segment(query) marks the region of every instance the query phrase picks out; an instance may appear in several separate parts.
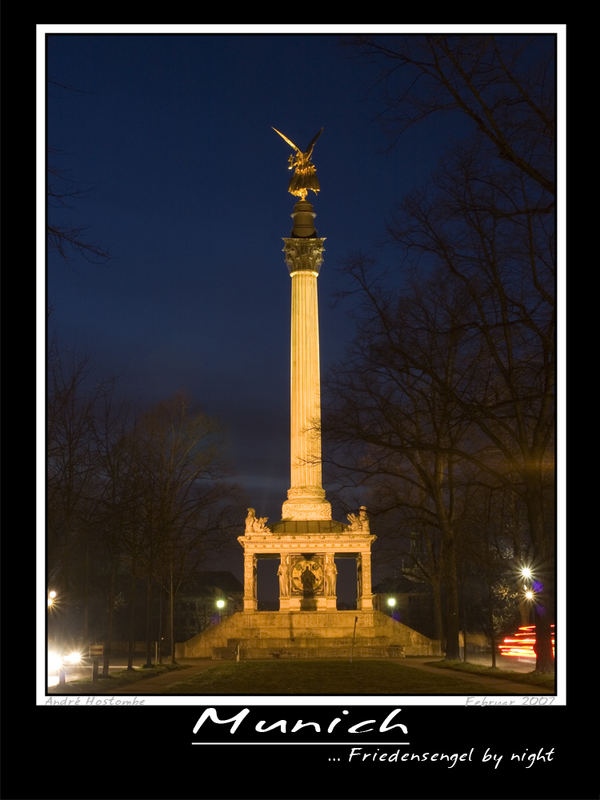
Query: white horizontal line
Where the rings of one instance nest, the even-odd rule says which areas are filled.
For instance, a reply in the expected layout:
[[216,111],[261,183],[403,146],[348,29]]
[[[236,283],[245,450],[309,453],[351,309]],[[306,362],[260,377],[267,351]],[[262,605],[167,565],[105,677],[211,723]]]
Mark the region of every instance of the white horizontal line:
[[281,741],[253,741],[247,742],[225,741],[223,742],[191,742],[192,745],[212,745],[216,746],[227,745],[345,745],[357,745],[361,746],[382,745],[394,746],[403,745],[410,745],[410,742],[391,742],[387,741],[383,742],[333,742],[323,741],[313,742],[299,741],[295,742]]

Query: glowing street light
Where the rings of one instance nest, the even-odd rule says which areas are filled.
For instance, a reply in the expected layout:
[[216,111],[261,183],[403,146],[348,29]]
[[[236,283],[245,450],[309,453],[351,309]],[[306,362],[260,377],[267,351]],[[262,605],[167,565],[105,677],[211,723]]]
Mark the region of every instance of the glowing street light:
[[521,573],[522,577],[526,579],[530,579],[532,576],[532,571],[530,567],[525,566],[521,569]]
[[522,599],[520,604],[521,614],[521,622],[529,624],[536,595],[535,589],[537,588],[533,575],[533,569],[528,565],[521,564],[518,569],[520,577],[523,581],[522,586]]
[[60,654],[56,651],[50,650],[47,655],[48,665],[48,674],[57,674],[62,666],[63,660]]
[[217,609],[218,613],[218,618],[220,624],[222,620],[222,612],[226,605],[226,603],[225,599],[221,598],[220,598],[215,601],[215,605]]
[[393,618],[397,618],[394,615],[398,613],[395,610],[397,606],[397,599],[392,596],[386,598],[386,604],[389,615]]
[[52,590],[48,593],[48,595],[47,604],[49,608],[53,606],[54,603],[57,596],[57,595],[56,591]]
[[80,651],[73,651],[64,656],[64,662],[71,665],[77,665],[81,664],[82,660],[82,655]]

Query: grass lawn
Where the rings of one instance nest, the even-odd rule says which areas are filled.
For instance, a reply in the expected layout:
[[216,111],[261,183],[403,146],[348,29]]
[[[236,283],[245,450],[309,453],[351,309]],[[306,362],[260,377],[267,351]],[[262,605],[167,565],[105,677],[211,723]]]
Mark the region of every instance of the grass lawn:
[[[276,663],[256,661],[222,663],[187,676],[185,670],[172,674],[173,680],[156,693],[188,695],[206,694],[283,695],[447,695],[482,694],[522,694],[508,680],[499,686],[484,686],[467,674],[440,670],[439,674],[423,671],[394,662],[373,660],[353,661],[280,661]],[[543,691],[532,685],[531,694]]]
[[506,680],[515,682],[531,684],[532,687],[540,687],[552,692],[555,686],[555,678],[554,674],[540,674],[532,671],[528,673],[501,669],[460,661],[435,661],[428,665],[442,669],[453,670],[468,673],[491,677],[500,677]]

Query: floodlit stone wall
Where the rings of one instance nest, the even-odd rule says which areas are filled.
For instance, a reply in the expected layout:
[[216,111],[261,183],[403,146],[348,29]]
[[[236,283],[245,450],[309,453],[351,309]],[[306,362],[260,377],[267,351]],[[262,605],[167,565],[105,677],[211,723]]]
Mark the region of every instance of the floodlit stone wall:
[[216,626],[176,646],[176,658],[235,658],[239,652],[239,658],[320,658],[347,658],[352,650],[356,657],[380,657],[407,655],[435,655],[439,653],[439,643],[377,611],[245,612],[235,614]]

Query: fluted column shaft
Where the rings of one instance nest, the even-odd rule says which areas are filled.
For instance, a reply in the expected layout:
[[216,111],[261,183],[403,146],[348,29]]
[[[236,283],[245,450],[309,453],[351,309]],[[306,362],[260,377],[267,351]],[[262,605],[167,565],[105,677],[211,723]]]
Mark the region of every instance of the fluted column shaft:
[[321,444],[321,431],[319,340],[317,286],[317,273],[310,271],[296,271],[292,276],[291,309],[291,322],[290,439],[291,488],[313,488],[322,491]]
[[321,469],[321,384],[319,360],[319,306],[317,294],[317,279],[323,258],[323,238],[318,236],[314,225],[315,213],[311,204],[304,199],[294,205],[292,236],[283,240],[285,257],[292,281],[292,311],[290,349],[290,486],[287,499],[281,510],[282,519],[304,520],[311,519],[331,519],[331,506],[325,499]]
[[293,237],[284,239],[284,253],[292,281],[291,292],[290,407],[290,488],[282,509],[282,518],[296,520],[331,519],[331,505],[326,501],[322,480],[320,382],[318,304],[317,279],[322,261],[324,239],[317,236],[313,226],[314,213],[309,202],[300,202],[295,205]]

